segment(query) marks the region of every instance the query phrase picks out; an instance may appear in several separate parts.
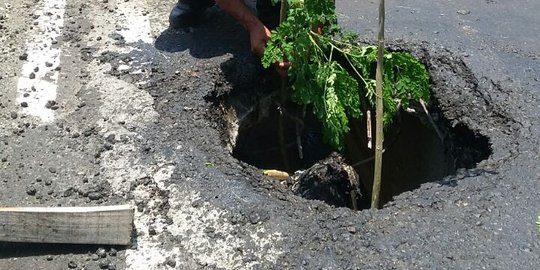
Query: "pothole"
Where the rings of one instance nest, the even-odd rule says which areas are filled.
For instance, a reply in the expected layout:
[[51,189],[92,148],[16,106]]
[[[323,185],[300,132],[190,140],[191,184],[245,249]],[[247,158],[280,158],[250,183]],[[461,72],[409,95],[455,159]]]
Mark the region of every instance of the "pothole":
[[[337,207],[347,207],[355,209],[369,208],[373,178],[374,150],[368,147],[366,118],[351,122],[351,132],[346,138],[345,149],[341,156],[333,154],[332,149],[324,143],[320,124],[311,112],[311,108],[305,108],[289,102],[280,106],[278,93],[261,90],[260,81],[252,85],[253,91],[232,91],[226,100],[218,101],[221,113],[224,117],[224,131],[229,149],[234,157],[258,168],[285,171],[292,175],[296,172],[295,179],[305,170],[310,169],[315,176],[306,181],[289,182],[291,188],[297,195],[310,199],[320,200]],[[413,106],[412,110],[406,111],[402,110],[385,133],[381,195],[382,204],[391,201],[394,196],[418,188],[422,183],[438,181],[449,175],[455,174],[458,169],[472,169],[481,161],[487,159],[492,153],[489,139],[470,129],[459,121],[450,121],[444,118],[444,114],[439,108],[437,99],[433,97],[427,108],[429,117],[421,106]],[[347,166],[353,167],[358,177],[358,184],[354,185],[347,172]],[[374,132],[375,119],[372,124]]]

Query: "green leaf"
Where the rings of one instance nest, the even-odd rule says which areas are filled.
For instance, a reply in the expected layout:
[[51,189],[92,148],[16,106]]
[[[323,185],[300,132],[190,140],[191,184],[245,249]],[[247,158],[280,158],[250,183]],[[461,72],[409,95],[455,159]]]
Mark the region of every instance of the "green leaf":
[[[290,61],[289,76],[292,92],[292,100],[300,104],[312,106],[314,113],[322,124],[325,141],[336,149],[342,150],[344,146],[344,137],[349,131],[349,120],[361,118],[366,110],[373,109],[375,102],[375,68],[377,57],[377,47],[357,45],[358,34],[341,30],[338,24],[333,1],[323,0],[289,0],[288,18],[273,31],[261,61],[264,67],[269,67],[285,58]],[[407,52],[385,52],[383,86],[384,124],[387,128],[401,108],[407,108],[412,102],[429,101],[429,76],[424,65]],[[314,30],[323,26],[322,35]]]

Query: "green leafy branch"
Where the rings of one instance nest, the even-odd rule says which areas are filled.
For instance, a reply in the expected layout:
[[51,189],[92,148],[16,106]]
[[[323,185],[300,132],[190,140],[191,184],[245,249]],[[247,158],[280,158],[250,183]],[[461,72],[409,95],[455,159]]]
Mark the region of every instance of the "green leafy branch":
[[[315,114],[322,123],[325,141],[338,150],[343,150],[345,136],[349,131],[349,121],[363,116],[364,112],[374,107],[375,101],[375,68],[377,57],[377,48],[373,46],[365,46],[357,44],[358,35],[342,30],[338,24],[333,1],[325,0],[289,0],[288,16],[272,34],[262,59],[263,66],[268,67],[285,59],[291,63],[288,74],[292,89],[292,100],[300,104],[312,106]],[[385,52],[384,76],[383,80],[384,126],[388,126],[400,108],[408,108],[412,101],[429,100],[429,77],[425,67],[409,53],[401,52]]]

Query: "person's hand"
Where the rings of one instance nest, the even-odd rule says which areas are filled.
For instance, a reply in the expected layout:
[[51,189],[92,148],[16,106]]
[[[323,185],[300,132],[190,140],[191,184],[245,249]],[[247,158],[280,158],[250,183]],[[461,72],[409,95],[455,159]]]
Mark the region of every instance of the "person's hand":
[[250,29],[250,33],[251,51],[254,54],[260,57],[262,57],[266,46],[266,42],[270,39],[271,35],[271,33],[269,29],[262,24],[260,24],[255,27],[252,27],[252,29]]
[[[251,52],[259,57],[263,56],[267,41],[271,38],[271,32],[268,28],[261,24],[258,26],[250,29]],[[290,64],[286,58],[283,62],[277,62],[275,65],[277,71],[280,76],[285,77],[287,76],[288,69]]]

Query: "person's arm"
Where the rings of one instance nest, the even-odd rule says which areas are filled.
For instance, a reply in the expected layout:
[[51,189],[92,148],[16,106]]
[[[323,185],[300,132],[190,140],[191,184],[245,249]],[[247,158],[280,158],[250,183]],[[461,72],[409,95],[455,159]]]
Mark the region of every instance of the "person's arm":
[[260,57],[263,55],[266,43],[270,39],[271,33],[269,29],[255,16],[249,8],[245,5],[243,0],[216,0],[216,4],[221,8],[238,20],[250,34],[251,51]]

